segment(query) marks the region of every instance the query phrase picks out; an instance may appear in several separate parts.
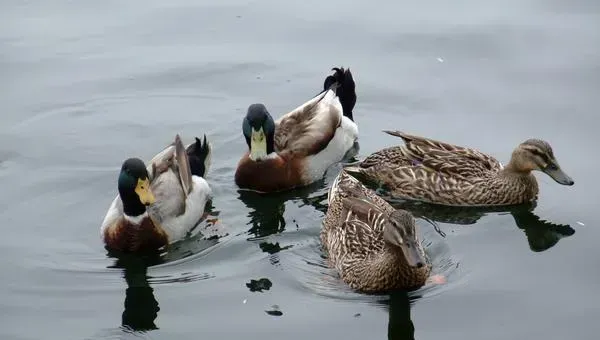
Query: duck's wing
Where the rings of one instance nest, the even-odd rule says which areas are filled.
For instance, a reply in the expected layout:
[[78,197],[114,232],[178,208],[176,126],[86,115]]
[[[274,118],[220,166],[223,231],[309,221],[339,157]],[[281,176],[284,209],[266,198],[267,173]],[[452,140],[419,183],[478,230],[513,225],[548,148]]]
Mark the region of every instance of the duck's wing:
[[382,225],[386,218],[386,213],[375,204],[365,199],[352,197],[342,198],[343,216],[352,219],[360,220],[365,223],[373,229],[383,230]]
[[334,90],[332,89],[323,92],[277,120],[274,139],[276,152],[290,152],[300,156],[306,156],[316,154],[323,150],[328,144],[334,136],[336,129],[340,126],[343,115],[343,110],[340,102]]
[[383,164],[386,164],[391,167],[410,165],[413,164],[411,160],[411,156],[404,153],[403,147],[399,146],[394,146],[385,148],[375,152],[369,155],[357,165],[361,168],[369,168]]
[[186,198],[190,193],[193,187],[191,170],[187,153],[179,135],[176,135],[175,140],[167,152],[163,152],[160,156],[153,158],[151,164],[152,170],[150,173],[152,177],[151,187],[157,201],[148,209],[152,216],[162,223],[185,213],[187,209],[186,202]]
[[169,144],[162,150],[153,157],[147,164],[147,170],[151,178],[150,177],[151,182],[154,178],[154,167],[159,164],[164,164],[170,162],[173,158],[175,154],[175,142]]
[[181,183],[184,193],[187,196],[192,188],[191,170],[189,161],[187,153],[185,148],[181,140],[179,135],[177,134],[174,141],[175,149],[175,157]]
[[340,232],[343,236],[342,239],[347,252],[353,256],[358,255],[364,255],[380,249],[380,240],[383,229],[383,223],[385,220],[384,213],[371,203],[362,199],[344,198],[342,201],[342,221],[340,227]]
[[[190,192],[192,183],[191,176],[194,174],[203,177],[206,173],[210,164],[211,154],[211,147],[204,135],[204,144],[197,137],[194,142],[185,147],[179,135],[177,134],[174,142],[168,145],[148,162],[147,169],[152,181],[154,176],[155,171],[154,166],[161,164],[167,164],[174,159],[177,166],[182,187],[186,195]],[[192,165],[195,165],[196,172],[192,172]],[[190,157],[196,162],[192,164]]]
[[[499,161],[494,158],[475,149],[463,147],[427,138],[408,134],[400,131],[383,131],[389,134],[404,139],[405,145],[394,149],[395,153],[393,157],[396,161],[391,163],[403,167],[411,165],[417,167],[422,166],[438,172],[442,172],[454,176],[465,178],[481,177],[487,173],[501,170],[502,166]],[[374,164],[375,158],[369,162]]]

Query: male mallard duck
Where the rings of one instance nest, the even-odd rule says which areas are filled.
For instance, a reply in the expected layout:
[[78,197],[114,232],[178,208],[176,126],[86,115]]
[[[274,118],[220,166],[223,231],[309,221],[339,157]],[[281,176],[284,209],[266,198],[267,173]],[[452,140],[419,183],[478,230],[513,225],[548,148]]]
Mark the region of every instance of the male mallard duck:
[[426,282],[431,271],[431,265],[426,257],[418,236],[414,218],[409,212],[395,209],[371,190],[362,185],[359,181],[342,170],[331,186],[328,196],[329,207],[324,220],[320,236],[322,243],[328,254],[328,261],[338,272],[344,281],[352,288],[363,292],[374,293],[398,289],[411,289],[423,286]]
[[204,212],[205,205],[212,195],[211,189],[204,178],[210,164],[211,148],[204,137],[203,144],[198,138],[185,149],[178,134],[174,142],[154,157],[147,166],[138,158],[127,159],[122,165],[118,180],[119,195],[113,201],[105,217],[101,227],[101,234],[108,249],[125,252],[153,251],[184,237],[188,231],[198,223]]
[[351,173],[363,176],[367,179],[384,185],[393,197],[410,199],[443,205],[462,206],[494,206],[519,204],[535,200],[538,193],[538,185],[532,170],[543,171],[557,182],[564,185],[573,185],[574,181],[562,171],[554,155],[551,147],[547,142],[537,139],[529,139],[519,145],[513,152],[510,162],[504,167],[495,158],[473,149],[457,146],[422,137],[415,136],[397,131],[383,131],[389,134],[404,139],[405,145],[387,148],[372,154],[356,166],[346,168]]
[[323,91],[313,98],[275,121],[273,119],[263,104],[251,104],[243,121],[243,133],[249,149],[239,161],[235,175],[235,182],[240,188],[263,192],[281,191],[310,184],[322,178],[327,169],[332,165],[350,156],[349,153],[357,149],[358,128],[353,119],[352,111],[356,101],[355,85],[350,69],[334,68],[335,73],[326,78]]

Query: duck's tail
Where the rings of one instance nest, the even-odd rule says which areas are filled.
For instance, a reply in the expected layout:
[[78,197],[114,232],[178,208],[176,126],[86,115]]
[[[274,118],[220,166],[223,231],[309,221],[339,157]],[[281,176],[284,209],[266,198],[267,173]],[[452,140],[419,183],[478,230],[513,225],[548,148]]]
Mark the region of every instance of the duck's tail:
[[212,147],[207,139],[205,134],[202,141],[196,137],[194,143],[187,147],[187,152],[188,156],[192,175],[195,175],[204,178],[210,166],[212,153]]
[[343,115],[353,121],[353,111],[357,98],[355,90],[355,83],[350,69],[338,68],[336,67],[331,69],[335,71],[333,75],[329,75],[324,82],[324,91],[331,89],[335,90],[343,109]]

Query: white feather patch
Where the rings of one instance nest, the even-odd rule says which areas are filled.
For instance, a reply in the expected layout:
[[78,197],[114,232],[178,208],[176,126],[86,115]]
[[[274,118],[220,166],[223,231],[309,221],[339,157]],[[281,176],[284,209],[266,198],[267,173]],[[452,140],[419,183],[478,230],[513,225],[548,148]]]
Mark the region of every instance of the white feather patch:
[[169,241],[172,242],[179,240],[185,237],[188,232],[197,224],[204,213],[206,204],[212,196],[212,191],[207,181],[200,177],[193,175],[192,178],[193,186],[191,191],[185,200],[185,212],[178,216],[173,217],[162,222],[162,226],[169,237]]
[[[346,154],[353,146],[358,137],[358,128],[356,124],[344,115],[341,120],[341,124],[336,130],[334,136],[329,143],[327,147],[317,154],[309,156],[307,159],[308,170],[305,174],[306,178],[310,183],[321,179],[329,167],[341,161]],[[339,107],[340,116],[342,111],[339,101],[336,96],[335,101]]]
[[121,215],[123,211],[122,206],[122,202],[118,195],[112,202],[109,208],[101,225],[100,232],[101,237],[103,237],[105,230],[117,220]]
[[138,216],[131,216],[124,214],[124,218],[128,221],[135,225],[139,225],[142,221],[144,218],[148,217],[148,213],[146,212],[144,212],[144,213]]

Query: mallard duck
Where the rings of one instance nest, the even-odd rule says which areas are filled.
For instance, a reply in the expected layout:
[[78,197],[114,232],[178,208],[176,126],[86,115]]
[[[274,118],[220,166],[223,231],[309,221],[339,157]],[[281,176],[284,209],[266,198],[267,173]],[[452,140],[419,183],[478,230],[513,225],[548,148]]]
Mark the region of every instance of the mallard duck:
[[263,192],[281,191],[310,184],[322,178],[327,169],[332,165],[352,156],[358,149],[358,129],[353,120],[353,109],[356,101],[355,84],[350,69],[334,68],[335,73],[326,78],[323,91],[313,98],[275,121],[263,104],[251,104],[243,121],[242,130],[249,149],[239,161],[235,175],[235,182],[240,188]]
[[444,205],[461,206],[498,206],[519,204],[536,200],[538,193],[538,185],[532,171],[536,170],[544,172],[560,184],[571,186],[574,182],[560,167],[549,144],[545,141],[537,139],[528,139],[516,147],[508,164],[504,166],[496,159],[479,151],[397,131],[383,131],[389,134],[402,138],[406,144],[387,148],[372,154],[358,164],[347,168],[350,173],[382,185],[389,190],[391,196]]
[[198,138],[185,149],[178,134],[174,142],[154,157],[147,166],[139,158],[128,158],[122,165],[118,179],[118,195],[113,201],[105,217],[101,227],[101,234],[108,249],[124,252],[137,252],[154,251],[184,237],[201,219],[207,202],[212,196],[211,188],[204,178],[210,164],[211,148],[205,137],[202,143]]
[[368,293],[375,293],[398,289],[412,289],[424,286],[431,271],[431,265],[423,249],[417,233],[417,228],[413,216],[405,210],[397,210],[371,190],[362,185],[359,181],[342,170],[331,186],[328,195],[329,207],[324,219],[320,236],[322,244],[327,253],[329,264],[337,270],[343,280],[353,289]]

